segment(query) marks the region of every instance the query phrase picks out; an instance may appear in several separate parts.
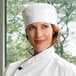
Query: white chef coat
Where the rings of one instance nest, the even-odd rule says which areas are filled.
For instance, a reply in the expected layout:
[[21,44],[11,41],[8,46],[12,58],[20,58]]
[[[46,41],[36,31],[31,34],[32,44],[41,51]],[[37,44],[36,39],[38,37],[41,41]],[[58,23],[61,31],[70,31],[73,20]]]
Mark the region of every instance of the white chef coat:
[[[42,50],[44,51],[40,53],[34,56],[33,56],[30,58],[26,60],[26,59],[21,60],[16,62],[9,65],[5,72],[5,75],[3,76],[76,76],[76,66],[73,64],[68,62],[56,54],[53,47],[51,47],[45,50]],[[18,68],[21,67],[21,69]]]

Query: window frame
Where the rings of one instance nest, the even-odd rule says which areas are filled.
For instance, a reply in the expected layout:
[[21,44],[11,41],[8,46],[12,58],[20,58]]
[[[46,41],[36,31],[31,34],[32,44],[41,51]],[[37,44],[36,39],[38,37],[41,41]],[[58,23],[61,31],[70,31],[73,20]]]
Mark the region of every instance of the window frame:
[[6,45],[5,44],[6,39],[5,34],[6,30],[5,29],[6,21],[6,17],[5,10],[6,12],[5,8],[6,4],[4,3],[7,1],[3,0],[0,0],[0,11],[1,9],[0,14],[0,76],[3,76],[3,72],[5,68],[5,57],[6,59],[5,55],[6,51],[5,53],[6,46],[5,48]]

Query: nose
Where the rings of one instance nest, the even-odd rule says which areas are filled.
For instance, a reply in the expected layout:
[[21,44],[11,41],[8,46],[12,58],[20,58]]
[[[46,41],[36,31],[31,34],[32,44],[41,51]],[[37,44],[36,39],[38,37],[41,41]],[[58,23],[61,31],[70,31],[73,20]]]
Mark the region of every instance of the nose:
[[44,32],[40,29],[37,29],[35,33],[35,37],[38,38],[42,37],[43,33]]

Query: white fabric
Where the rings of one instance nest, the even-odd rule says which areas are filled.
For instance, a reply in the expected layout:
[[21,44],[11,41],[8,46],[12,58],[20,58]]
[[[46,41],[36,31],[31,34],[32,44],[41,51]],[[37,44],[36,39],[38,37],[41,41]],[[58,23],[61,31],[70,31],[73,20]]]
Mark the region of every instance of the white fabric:
[[22,13],[23,19],[24,19],[25,27],[26,27],[30,24],[34,23],[35,22],[47,22],[52,24],[57,25],[57,13],[55,7],[50,4],[44,3],[32,3],[34,4],[30,4],[26,6]]
[[[55,53],[53,47],[51,47],[47,49],[35,56],[34,56],[27,60],[22,60],[14,63],[10,65],[6,71],[5,76],[76,76],[76,66],[68,62],[60,57],[56,54]],[[18,70],[18,66],[19,68],[21,65],[22,69],[20,70]]]

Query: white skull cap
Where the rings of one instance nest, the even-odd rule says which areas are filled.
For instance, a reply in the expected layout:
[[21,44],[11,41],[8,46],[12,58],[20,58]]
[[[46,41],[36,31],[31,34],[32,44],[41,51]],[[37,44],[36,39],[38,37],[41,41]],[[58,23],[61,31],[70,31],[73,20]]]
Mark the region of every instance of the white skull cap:
[[50,4],[44,3],[34,3],[30,4],[26,6],[25,7],[23,11],[22,10],[22,15],[24,20],[25,26],[26,27],[30,24],[34,23],[35,22],[47,22],[51,24],[57,25],[57,12],[54,6]]

